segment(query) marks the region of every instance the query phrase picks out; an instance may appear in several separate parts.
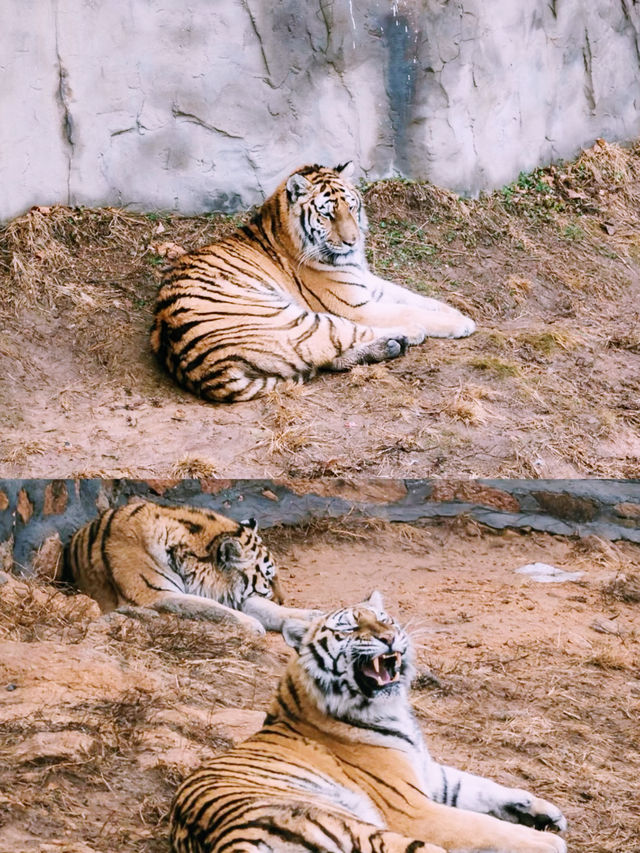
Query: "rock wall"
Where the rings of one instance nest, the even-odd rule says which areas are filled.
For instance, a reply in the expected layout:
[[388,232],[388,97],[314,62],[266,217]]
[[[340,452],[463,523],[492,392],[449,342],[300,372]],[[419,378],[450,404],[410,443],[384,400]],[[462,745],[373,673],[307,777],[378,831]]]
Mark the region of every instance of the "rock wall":
[[574,536],[596,535],[608,539],[625,539],[640,544],[640,481],[570,480],[412,480],[366,479],[351,481],[334,478],[324,480],[302,481],[240,480],[0,480],[0,569],[14,569],[27,574],[38,568],[38,561],[48,568],[53,557],[79,527],[110,506],[122,505],[134,495],[165,503],[208,507],[238,520],[255,516],[263,529],[277,524],[296,525],[323,518],[338,518],[345,515],[414,523],[424,519],[466,516],[495,529],[527,529]]
[[600,136],[620,142],[640,133],[640,3],[636,0],[366,0],[272,0],[190,0],[125,0],[113,4],[88,0],[4,0],[0,7],[0,120],[0,219],[12,217],[34,204],[128,205],[191,212],[237,209],[258,202],[295,166],[312,160],[331,164],[353,158],[367,179],[399,174],[424,179],[470,194],[502,185],[534,166],[574,154]]

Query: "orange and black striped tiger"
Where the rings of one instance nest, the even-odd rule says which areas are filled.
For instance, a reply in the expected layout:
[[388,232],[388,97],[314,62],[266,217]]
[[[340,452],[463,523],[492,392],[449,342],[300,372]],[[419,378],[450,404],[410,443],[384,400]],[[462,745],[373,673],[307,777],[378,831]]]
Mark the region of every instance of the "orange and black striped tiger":
[[258,533],[256,520],[252,519],[240,523],[205,508],[183,506],[165,506],[136,498],[125,506],[109,509],[77,531],[65,548],[61,580],[71,583],[97,600],[103,611],[141,606],[214,622],[225,621],[261,635],[266,629],[280,631],[285,619],[293,617],[310,620],[318,611],[284,607],[275,563]]
[[181,385],[211,402],[249,400],[291,381],[301,383],[321,370],[344,371],[357,364],[384,361],[403,354],[408,345],[419,344],[428,336],[461,337],[474,332],[474,322],[447,304],[419,295],[370,273],[363,249],[367,223],[360,192],[348,181],[352,166],[351,162],[333,169],[316,165],[301,167],[280,185],[249,222],[219,242],[179,257],[168,271],[158,293],[151,336],[152,349],[166,369]]
[[412,653],[408,635],[384,610],[378,592],[361,604],[335,611],[310,623],[288,620],[282,634],[298,653],[286,670],[262,729],[248,740],[199,769],[183,782],[175,798],[171,815],[171,837],[174,853],[418,853],[566,853],[566,844],[558,835],[540,831],[545,828],[563,830],[567,823],[557,807],[520,789],[506,788],[494,782],[435,762],[430,756],[409,704],[408,691],[412,675]]

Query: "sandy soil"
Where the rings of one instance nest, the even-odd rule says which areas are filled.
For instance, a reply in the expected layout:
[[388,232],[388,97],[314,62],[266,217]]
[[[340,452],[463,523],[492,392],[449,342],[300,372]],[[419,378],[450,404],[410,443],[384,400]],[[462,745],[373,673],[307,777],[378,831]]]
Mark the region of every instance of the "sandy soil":
[[365,193],[371,221],[370,256],[377,273],[455,304],[476,318],[479,332],[464,341],[429,341],[392,364],[358,369],[350,374],[323,376],[306,387],[245,404],[220,406],[204,403],[175,387],[150,357],[147,335],[166,244],[194,247],[211,241],[233,224],[217,216],[183,219],[155,213],[140,215],[124,211],[38,208],[0,231],[0,415],[1,421],[0,476],[97,476],[220,475],[227,477],[348,475],[417,476],[631,477],[640,474],[640,148],[626,150],[602,143],[573,163],[537,172],[487,198],[466,202],[427,184],[379,181]]
[[[570,821],[568,840],[571,853],[638,853],[640,833],[636,791],[640,765],[640,659],[638,561],[638,547],[510,532],[493,535],[467,520],[423,527],[337,522],[306,528],[268,531],[267,538],[281,562],[283,579],[291,602],[326,606],[357,601],[375,587],[384,592],[389,608],[411,624],[418,648],[419,675],[413,695],[420,722],[436,757],[511,784],[523,785],[558,803]],[[182,776],[208,755],[225,748],[257,727],[288,653],[279,635],[252,642],[216,626],[175,620],[172,616],[99,618],[95,605],[83,596],[65,597],[45,585],[10,582],[0,592],[0,852],[55,853],[167,853],[166,818],[171,796]],[[585,574],[578,582],[542,585],[513,572],[516,568],[536,560]]]

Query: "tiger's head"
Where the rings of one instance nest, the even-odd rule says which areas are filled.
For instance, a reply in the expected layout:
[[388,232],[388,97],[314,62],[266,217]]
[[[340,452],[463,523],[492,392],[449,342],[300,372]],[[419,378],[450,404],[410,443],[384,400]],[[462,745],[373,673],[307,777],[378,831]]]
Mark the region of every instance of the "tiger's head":
[[288,620],[283,627],[284,640],[299,653],[293,665],[300,680],[319,709],[336,718],[367,716],[370,712],[377,713],[387,705],[405,701],[414,670],[412,648],[407,632],[385,611],[380,593],[374,592],[367,600],[357,605],[336,610],[313,621],[311,625],[295,620]]
[[214,512],[203,509],[190,510],[181,507],[177,514],[177,525],[168,554],[170,567],[183,577],[191,593],[213,598],[229,607],[238,609],[249,596],[258,596],[270,599],[280,605],[283,601],[283,594],[278,580],[276,567],[268,549],[259,536],[255,518],[238,522]]
[[215,545],[215,561],[218,568],[235,583],[231,584],[236,588],[236,596],[242,601],[252,594],[270,599],[279,604],[283,601],[282,591],[278,580],[276,567],[269,551],[257,532],[257,522],[254,518],[240,522],[235,531],[222,534]]
[[287,179],[284,185],[284,192],[289,212],[291,231],[302,261],[317,261],[335,266],[364,262],[363,250],[367,221],[360,193],[348,180],[353,171],[353,163],[349,162],[334,168],[312,165],[300,168]]

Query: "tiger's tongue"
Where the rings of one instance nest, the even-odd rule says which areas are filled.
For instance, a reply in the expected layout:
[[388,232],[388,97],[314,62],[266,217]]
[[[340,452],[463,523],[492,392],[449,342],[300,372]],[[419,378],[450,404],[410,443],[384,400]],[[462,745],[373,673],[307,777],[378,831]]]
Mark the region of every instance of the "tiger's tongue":
[[391,682],[392,678],[384,663],[381,663],[377,671],[372,662],[365,665],[362,669],[364,675],[376,681],[379,685],[383,686]]

